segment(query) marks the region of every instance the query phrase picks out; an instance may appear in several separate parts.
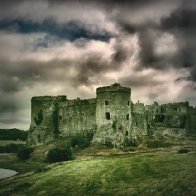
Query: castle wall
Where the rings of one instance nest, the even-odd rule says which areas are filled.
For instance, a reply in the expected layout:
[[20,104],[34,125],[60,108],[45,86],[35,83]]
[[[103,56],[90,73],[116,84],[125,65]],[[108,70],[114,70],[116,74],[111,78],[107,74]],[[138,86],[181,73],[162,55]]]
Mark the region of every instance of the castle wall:
[[148,117],[146,113],[144,104],[143,103],[139,103],[139,100],[136,104],[132,104],[132,124],[133,126],[143,130],[146,135],[147,133],[147,123]]
[[191,107],[190,106],[189,117],[189,127],[190,125],[189,133],[195,135],[196,135],[196,106],[195,108]]
[[96,99],[83,100],[77,99],[75,100],[67,100],[67,102],[59,105],[59,130],[61,135],[66,136],[71,135],[84,134],[88,132],[92,132],[95,128],[96,124],[95,125],[96,119],[95,113],[96,107]]
[[159,130],[165,130],[172,133],[177,131],[189,134],[196,134],[196,108],[190,107],[188,102],[171,103],[162,105],[160,105],[156,102],[151,105],[144,106],[144,104],[139,102],[134,105],[131,101],[131,89],[129,88],[123,87],[116,83],[110,86],[98,88],[96,92],[97,96],[96,99],[79,100],[79,98],[74,100],[67,100],[65,96],[58,96],[54,97],[50,96],[33,97],[31,101],[31,123],[28,138],[28,143],[34,145],[40,144],[51,140],[60,136],[81,135],[89,133],[95,133],[94,137],[94,141],[105,144],[108,142],[115,146],[122,147],[126,142],[124,141],[134,141],[138,131],[145,135],[150,134]]

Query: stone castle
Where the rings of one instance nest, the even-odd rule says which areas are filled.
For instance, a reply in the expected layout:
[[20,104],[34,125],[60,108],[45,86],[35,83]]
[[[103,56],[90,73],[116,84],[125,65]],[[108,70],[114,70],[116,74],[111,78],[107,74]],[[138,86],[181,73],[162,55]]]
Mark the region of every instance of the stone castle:
[[38,145],[58,137],[92,134],[93,136],[93,141],[104,144],[110,144],[117,147],[120,147],[125,144],[125,141],[137,141],[138,134],[147,135],[153,135],[154,132],[162,130],[162,134],[176,134],[189,135],[196,134],[196,107],[189,106],[188,102],[171,103],[162,105],[160,105],[156,102],[151,105],[145,105],[139,102],[134,104],[131,100],[131,88],[123,87],[120,84],[116,83],[110,86],[101,87],[96,89],[96,98],[82,100],[78,98],[73,100],[68,100],[66,96],[49,96],[33,97],[31,101],[31,122],[28,139],[28,143],[32,145]]

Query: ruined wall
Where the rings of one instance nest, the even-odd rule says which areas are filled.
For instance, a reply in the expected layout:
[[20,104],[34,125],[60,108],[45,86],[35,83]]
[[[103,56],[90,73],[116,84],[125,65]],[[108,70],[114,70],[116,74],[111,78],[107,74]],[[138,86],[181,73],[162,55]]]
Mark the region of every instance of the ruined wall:
[[196,107],[190,107],[189,114],[189,126],[190,128],[188,133],[194,135],[196,135]]
[[95,111],[96,109],[96,99],[92,99],[86,100],[74,99],[76,100],[67,100],[66,103],[61,103],[59,106],[59,130],[61,135],[64,136],[73,135],[84,134],[95,131],[96,121]]
[[65,96],[59,96],[53,97],[49,96],[33,97],[31,101],[31,123],[28,138],[28,143],[34,145],[40,144],[61,136],[77,135],[91,133],[95,133],[93,140],[100,143],[110,143],[114,146],[121,147],[127,142],[135,140],[138,134],[151,135],[157,131],[162,130],[167,134],[171,133],[196,134],[196,108],[190,107],[188,102],[171,103],[160,105],[156,102],[151,105],[145,105],[139,102],[134,105],[131,101],[131,89],[116,83],[110,86],[98,88],[96,92],[97,96],[96,99],[79,100],[79,98],[74,100],[67,100]]
[[149,134],[148,133],[149,123],[150,125],[152,118],[151,120],[152,116],[152,110],[146,110],[146,109],[143,103],[139,103],[139,100],[136,104],[132,104],[132,126],[135,127],[139,128],[143,133],[145,135]]
[[43,143],[52,139],[58,134],[58,118],[57,120],[58,112],[58,103],[65,102],[66,102],[66,96],[59,96],[55,97],[47,96],[43,96],[39,97],[33,97],[31,101],[31,122],[28,139],[28,143],[31,144]]
[[166,126],[166,127],[171,128],[178,128],[187,129],[190,127],[186,127],[187,122],[188,118],[189,105],[188,102],[181,102],[177,103],[173,103],[165,104],[161,106],[162,112],[162,113],[165,117],[164,118],[164,122]]

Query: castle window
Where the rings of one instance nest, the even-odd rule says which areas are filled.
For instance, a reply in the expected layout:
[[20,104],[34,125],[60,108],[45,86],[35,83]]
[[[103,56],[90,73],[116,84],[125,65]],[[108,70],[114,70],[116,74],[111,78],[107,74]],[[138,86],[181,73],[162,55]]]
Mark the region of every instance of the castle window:
[[108,120],[112,119],[111,118],[110,113],[108,112],[105,113],[105,118]]
[[126,117],[127,120],[129,120],[129,114],[127,114]]
[[38,136],[38,143],[42,142],[41,141],[41,138],[39,134]]
[[128,105],[129,107],[130,103],[128,100]]
[[105,105],[109,105],[109,101],[105,100]]
[[125,135],[128,136],[128,131],[126,131]]

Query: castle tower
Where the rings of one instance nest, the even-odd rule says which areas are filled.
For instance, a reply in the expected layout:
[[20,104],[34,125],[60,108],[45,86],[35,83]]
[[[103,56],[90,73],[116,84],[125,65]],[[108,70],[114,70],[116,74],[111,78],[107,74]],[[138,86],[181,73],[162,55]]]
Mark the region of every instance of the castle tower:
[[115,126],[115,129],[120,129],[122,128],[127,130],[130,128],[131,124],[131,98],[130,100],[131,93],[131,89],[126,87],[122,87],[120,84],[116,83],[112,85],[104,87],[97,88],[96,92],[97,96],[96,113],[96,122],[98,130],[101,126],[112,124],[110,125]]
[[40,96],[38,97],[33,97],[31,100],[31,123],[29,131],[28,139],[27,140],[28,144],[32,145],[46,142],[47,141],[52,140],[58,133],[59,132],[58,127],[59,122],[58,115],[58,105],[62,102],[66,102],[66,96]]

